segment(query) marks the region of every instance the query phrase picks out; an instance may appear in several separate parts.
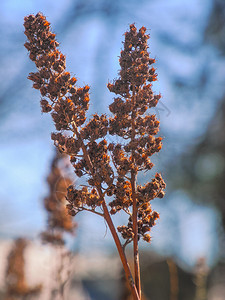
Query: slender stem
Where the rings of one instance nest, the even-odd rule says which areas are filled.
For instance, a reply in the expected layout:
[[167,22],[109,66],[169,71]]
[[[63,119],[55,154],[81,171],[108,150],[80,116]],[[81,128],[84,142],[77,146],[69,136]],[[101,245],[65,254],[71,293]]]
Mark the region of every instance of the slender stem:
[[[97,183],[96,186],[100,199],[102,203],[102,207],[104,212],[104,217],[108,225],[116,245],[125,273],[134,300],[140,300],[136,287],[134,283],[133,279],[128,262],[127,261],[124,251],[113,223],[106,204],[103,193],[102,192],[101,187],[99,183]],[[72,124],[74,132],[79,140],[80,140],[82,147],[83,154],[92,175],[94,178],[94,169],[90,158],[87,151],[85,144],[84,144],[77,127],[74,121],[73,120]]]
[[137,214],[137,207],[136,194],[135,189],[136,191],[135,184],[135,174],[131,174],[131,181],[132,191],[133,209],[133,230],[134,234],[133,245],[134,263],[135,278],[135,282],[138,293],[141,298],[141,291],[140,272],[139,256],[138,243],[138,233]]
[[170,300],[177,300],[178,298],[178,288],[179,290],[178,276],[177,267],[175,263],[174,263],[172,259],[167,259],[168,269],[169,267],[170,283]]
[[124,253],[125,251],[125,247],[133,240],[131,239],[127,240],[126,241],[123,245],[122,248],[123,246]]
[[94,210],[88,209],[84,207],[82,207],[82,210],[88,211],[96,214],[102,217],[104,217],[104,214],[98,212]]
[[140,300],[140,298],[139,296],[135,285],[133,279],[127,260],[122,246],[116,231],[107,207],[105,201],[102,204],[105,215],[105,218],[107,223],[109,227],[115,242],[123,265],[125,271],[126,277],[128,281],[133,297],[134,300]]
[[[136,195],[136,177],[137,177],[136,173],[137,173],[134,169],[135,164],[134,153],[135,149],[132,149],[132,163],[133,167],[131,171],[131,185],[132,191],[133,211],[133,217],[132,215],[133,223],[133,230],[134,234],[133,243],[134,266],[135,278],[135,283],[139,297],[141,298],[141,290],[140,271],[139,257],[138,244],[138,227],[137,220],[138,216],[137,215],[138,213]],[[131,141],[133,144],[135,137],[135,113],[134,109],[135,99],[135,93],[133,89],[132,98],[132,113],[131,120],[132,122],[131,127],[132,125]]]

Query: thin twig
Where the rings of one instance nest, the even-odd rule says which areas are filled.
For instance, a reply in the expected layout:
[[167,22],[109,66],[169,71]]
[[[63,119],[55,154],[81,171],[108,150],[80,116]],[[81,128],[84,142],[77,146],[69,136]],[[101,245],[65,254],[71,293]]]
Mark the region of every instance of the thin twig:
[[104,217],[104,214],[98,212],[94,210],[88,209],[84,207],[82,207],[82,210],[88,211],[96,214],[102,217]]

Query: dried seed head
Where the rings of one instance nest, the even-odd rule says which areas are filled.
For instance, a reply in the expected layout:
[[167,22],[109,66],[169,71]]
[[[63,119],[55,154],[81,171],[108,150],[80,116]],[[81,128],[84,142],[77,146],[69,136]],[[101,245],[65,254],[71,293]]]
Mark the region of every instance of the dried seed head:
[[[156,61],[149,56],[147,43],[149,36],[146,32],[146,28],[143,27],[138,31],[134,24],[131,24],[129,31],[125,33],[124,49],[121,52],[119,60],[120,65],[119,78],[108,84],[108,89],[118,95],[109,107],[110,112],[114,115],[109,120],[109,134],[113,135],[117,135],[124,139],[124,143],[118,144],[111,144],[108,148],[111,152],[114,164],[117,170],[118,177],[114,193],[115,197],[109,204],[111,207],[111,214],[114,214],[122,209],[126,210],[133,205],[134,196],[137,202],[138,228],[138,240],[141,236],[145,241],[150,242],[150,235],[147,234],[155,223],[159,216],[156,212],[152,212],[150,202],[157,197],[161,199],[164,195],[165,184],[160,174],[156,173],[155,178],[143,186],[138,185],[136,191],[132,192],[131,186],[123,178],[132,174],[136,177],[139,171],[144,171],[151,170],[154,166],[150,159],[153,154],[160,151],[162,144],[162,137],[155,137],[159,131],[159,122],[154,115],[148,115],[148,109],[157,105],[161,95],[154,95],[152,88],[152,82],[157,80],[156,70],[152,65]],[[118,228],[126,242],[132,241],[134,235],[132,218],[130,218],[127,226],[122,226]]]

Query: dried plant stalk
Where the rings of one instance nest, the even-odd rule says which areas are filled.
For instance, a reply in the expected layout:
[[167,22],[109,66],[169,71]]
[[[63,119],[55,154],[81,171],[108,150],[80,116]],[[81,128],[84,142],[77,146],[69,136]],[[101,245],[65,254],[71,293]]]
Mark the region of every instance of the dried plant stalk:
[[67,214],[66,203],[66,199],[67,187],[73,183],[70,177],[65,175],[62,170],[62,165],[60,168],[60,163],[64,165],[65,170],[65,155],[61,154],[57,152],[52,162],[51,167],[51,171],[47,179],[49,187],[49,194],[44,200],[44,205],[48,215],[47,230],[41,233],[42,241],[49,243],[56,246],[64,245],[63,234],[67,232],[67,233],[74,234],[74,230],[76,226],[75,222],[73,222],[72,216]]
[[12,249],[9,254],[8,259],[8,263],[6,273],[6,293],[5,300],[27,299],[31,296],[40,294],[42,287],[40,285],[33,287],[29,287],[26,281],[25,274],[25,269],[24,271],[25,263],[24,252],[26,248],[28,241],[22,238],[15,239],[15,241]]
[[[81,211],[90,211],[104,218],[108,225],[118,250],[132,294],[134,299],[141,299],[140,271],[139,267],[138,242],[141,237],[149,243],[151,239],[148,233],[159,217],[158,212],[152,211],[150,201],[157,197],[162,198],[164,194],[165,184],[160,174],[156,173],[154,178],[143,186],[137,184],[137,172],[151,170],[153,165],[149,157],[162,148],[162,137],[155,137],[159,130],[159,122],[154,115],[147,115],[148,109],[157,105],[161,95],[154,95],[151,88],[152,83],[156,78],[155,70],[151,65],[156,61],[149,57],[147,44],[148,36],[143,26],[138,32],[134,25],[130,25],[130,30],[125,35],[124,50],[121,51],[120,64],[120,77],[112,84],[108,84],[108,89],[118,95],[109,107],[113,116],[109,118],[105,115],[95,114],[86,122],[86,115],[89,105],[89,86],[78,88],[75,84],[77,80],[66,71],[65,57],[58,49],[58,43],[55,39],[55,35],[50,30],[50,24],[42,14],[38,12],[37,16],[31,15],[25,18],[24,27],[28,41],[24,44],[30,53],[30,59],[35,62],[38,72],[30,74],[28,78],[34,82],[33,87],[40,90],[42,96],[41,103],[42,111],[51,113],[57,131],[51,135],[58,150],[70,156],[70,160],[78,177],[86,176],[87,185],[76,189],[72,184],[68,188],[66,199],[69,203],[67,207],[70,215],[74,216]],[[111,216],[122,210],[128,215],[128,224],[117,227],[125,241],[123,247],[111,217]],[[130,242],[133,242],[134,254],[135,284],[131,274],[124,250]],[[107,143],[108,135],[116,135],[120,137],[120,143]],[[72,135],[68,136],[69,131]]]
[[41,233],[42,241],[53,246],[56,254],[57,259],[53,262],[57,267],[58,271],[54,270],[52,274],[53,278],[55,278],[55,288],[51,288],[51,299],[55,299],[58,294],[62,300],[64,299],[68,290],[68,283],[72,273],[71,264],[72,266],[73,256],[71,252],[66,249],[64,238],[64,234],[69,233],[73,236],[77,224],[73,221],[73,217],[68,214],[66,207],[66,199],[67,187],[72,184],[71,176],[68,175],[68,156],[60,153],[56,150],[51,166],[50,173],[47,178],[47,180],[49,187],[49,194],[44,200],[44,206],[48,214],[47,227],[45,231]]

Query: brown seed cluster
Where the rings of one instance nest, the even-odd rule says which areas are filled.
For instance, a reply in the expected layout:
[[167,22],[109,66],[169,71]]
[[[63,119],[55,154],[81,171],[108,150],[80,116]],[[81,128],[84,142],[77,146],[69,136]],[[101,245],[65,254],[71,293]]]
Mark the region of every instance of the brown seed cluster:
[[[87,184],[78,189],[72,185],[68,187],[66,199],[70,203],[66,206],[72,216],[83,210],[87,210],[103,215],[101,208],[105,196],[111,197],[109,204],[111,215],[123,210],[129,215],[128,225],[117,228],[127,242],[132,241],[134,235],[133,226],[133,215],[131,209],[135,199],[137,206],[138,239],[142,236],[145,241],[150,241],[149,232],[159,215],[151,209],[150,201],[157,197],[162,198],[164,194],[165,184],[160,174],[156,174],[152,181],[142,186],[133,184],[137,177],[138,172],[152,169],[153,165],[150,158],[154,153],[159,152],[162,146],[162,137],[156,137],[159,131],[159,122],[154,115],[147,115],[148,109],[156,106],[161,96],[153,93],[151,83],[157,79],[157,75],[152,64],[156,61],[149,56],[147,42],[149,38],[143,26],[138,32],[134,24],[130,25],[130,30],[125,33],[124,48],[121,52],[119,78],[112,83],[108,83],[108,89],[117,95],[109,109],[113,116],[109,117],[102,115],[95,114],[86,122],[86,115],[89,105],[89,87],[85,86],[81,88],[76,87],[76,78],[71,76],[66,70],[66,58],[58,49],[58,43],[55,39],[55,35],[50,31],[50,24],[42,14],[38,12],[37,16],[31,15],[25,18],[24,27],[28,41],[24,44],[30,53],[30,57],[36,64],[38,72],[30,74],[28,78],[34,82],[33,87],[40,90],[42,97],[41,102],[42,112],[51,112],[57,132],[52,133],[52,139],[60,152],[68,154],[75,172],[78,177],[86,176]],[[107,143],[107,135],[119,135],[119,143]],[[71,136],[66,135],[65,131],[73,132]]]
[[71,179],[67,176],[63,174],[62,170],[64,163],[64,158],[62,154],[56,153],[51,166],[51,171],[47,179],[48,184],[50,189],[49,194],[44,200],[44,206],[48,213],[48,223],[47,230],[41,234],[43,241],[51,243],[55,245],[60,245],[64,244],[63,233],[66,232],[73,233],[76,226],[71,217],[68,213],[66,207],[65,198],[67,191],[67,187],[72,184]]
[[100,116],[98,114],[94,114],[92,118],[90,120],[82,130],[81,133],[81,137],[86,140],[95,141],[95,140],[106,136],[108,129],[108,120],[105,114]]
[[25,274],[25,262],[24,253],[27,245],[27,241],[22,238],[18,238],[20,239],[15,240],[13,247],[9,254],[8,259],[8,263],[6,271],[6,293],[5,300],[12,300],[23,299],[37,295],[41,292],[41,285],[33,287],[29,287],[26,281]]
[[[152,211],[151,206],[148,202],[139,208],[138,215],[138,241],[142,235],[144,241],[149,242],[151,241],[151,237],[148,233],[155,224],[155,221],[159,218],[159,214],[155,211]],[[133,225],[132,217],[129,217],[128,224],[127,226],[123,225],[122,226],[118,226],[118,230],[126,241],[126,243],[130,243],[133,239],[134,238]]]
[[[85,175],[89,175],[90,189],[82,189],[83,201],[83,205],[76,207],[78,203],[75,198],[71,199],[72,196],[69,188],[67,198],[70,204],[68,208],[72,206],[74,207],[68,211],[73,215],[75,211],[84,209],[85,204],[92,209],[98,206],[98,202],[92,187],[103,182],[111,184],[112,180],[110,177],[112,172],[109,162],[105,140],[96,142],[96,139],[103,138],[107,133],[108,120],[105,115],[98,116],[96,113],[86,125],[82,127],[86,119],[86,112],[89,107],[89,86],[80,87],[76,87],[76,78],[71,76],[66,70],[66,58],[58,49],[58,43],[55,39],[55,35],[50,30],[50,24],[42,13],[37,13],[39,14],[26,16],[24,20],[25,33],[28,39],[25,46],[30,53],[31,60],[35,62],[38,72],[29,74],[28,78],[34,82],[33,87],[40,90],[42,96],[41,103],[42,111],[51,113],[57,132],[52,133],[52,139],[60,152],[70,155],[71,162],[78,177]],[[86,149],[94,167],[94,177],[90,174],[90,170],[81,150],[84,139],[86,142]],[[73,132],[73,136],[69,136],[64,133],[67,129]],[[79,137],[75,133],[74,127],[79,128]],[[55,214],[55,220],[50,221],[54,223],[57,220]],[[53,212],[51,208],[45,207]],[[47,234],[46,239],[50,238]],[[95,204],[92,202],[96,200]]]
[[83,187],[81,190],[75,189],[72,185],[68,187],[67,199],[70,204],[67,205],[68,210],[69,210],[71,215],[74,216],[80,211],[82,211],[85,205],[89,206],[93,211],[94,211],[96,207],[101,205],[101,202],[98,196],[97,192],[94,188],[89,192],[87,187]]
[[[147,50],[148,46],[147,42],[150,36],[146,34],[146,27],[140,28],[139,33],[133,23],[130,27],[130,31],[126,32],[125,35],[124,50],[121,51],[120,59],[119,60],[121,68],[120,73],[120,78],[116,80],[113,84],[107,84],[110,91],[128,98],[133,88],[137,91],[140,86],[145,85],[147,81],[151,82],[157,80],[157,75],[154,68],[149,66],[155,62],[155,59],[150,58]],[[149,95],[148,88],[152,86],[149,85],[142,91],[145,92],[145,96]]]
[[[154,153],[159,152],[162,146],[162,137],[155,137],[159,131],[159,122],[154,115],[147,114],[149,108],[156,106],[161,96],[153,94],[152,87],[152,82],[158,79],[152,64],[156,61],[149,57],[147,41],[149,37],[144,26],[138,32],[136,28],[132,23],[129,31],[125,33],[124,49],[121,51],[121,55],[119,60],[121,68],[119,73],[120,77],[112,84],[108,84],[108,89],[118,95],[109,107],[110,110],[113,115],[109,121],[109,133],[112,135],[118,135],[123,138],[124,143],[113,144],[109,147],[118,175],[114,191],[115,199],[110,202],[111,209],[111,213],[114,214],[122,209],[126,211],[133,205],[133,197],[136,197],[138,213],[137,211],[138,239],[142,236],[145,241],[150,241],[150,237],[148,233],[159,217],[158,213],[152,211],[150,201],[157,197],[162,198],[164,195],[165,184],[160,174],[156,174],[154,179],[143,186],[138,185],[135,191],[132,191],[131,177],[128,177],[131,173],[135,179],[139,171],[144,171],[151,170],[153,166],[150,158]],[[133,226],[133,220],[131,215],[127,226],[119,226],[118,228],[126,242],[132,241],[134,235]],[[130,180],[123,180],[126,177]]]
[[[163,198],[164,194],[165,184],[160,174],[156,173],[155,178],[153,178],[151,182],[149,182],[143,186],[139,185],[137,187],[137,192],[136,192],[138,207],[138,240],[142,236],[144,241],[150,242],[151,238],[148,233],[155,224],[155,221],[159,218],[159,214],[155,211],[152,211],[150,201],[156,198]],[[118,231],[122,234],[123,238],[127,240],[127,242],[131,242],[133,238],[134,234],[133,229],[133,223],[132,218],[130,215],[127,227],[124,225],[118,227]],[[111,207],[113,203],[113,208],[112,208],[115,212],[119,210],[121,206],[124,206],[124,200],[120,196],[117,202],[111,202]],[[131,194],[131,188],[127,194]],[[132,204],[132,199],[130,204]],[[131,195],[130,197],[131,200]]]
[[89,87],[78,88],[74,85],[77,81],[75,77],[71,77],[70,73],[65,70],[66,66],[66,58],[57,48],[59,44],[55,39],[55,35],[50,30],[50,24],[42,14],[38,13],[36,16],[30,15],[24,19],[25,34],[28,40],[25,45],[30,54],[30,59],[35,62],[38,72],[29,74],[28,78],[34,82],[33,87],[40,90],[42,96],[41,103],[42,111],[46,113],[51,111],[54,122],[57,130],[65,130],[69,129],[69,123],[75,121],[78,126],[82,125],[86,120],[85,113],[89,106]]

